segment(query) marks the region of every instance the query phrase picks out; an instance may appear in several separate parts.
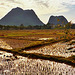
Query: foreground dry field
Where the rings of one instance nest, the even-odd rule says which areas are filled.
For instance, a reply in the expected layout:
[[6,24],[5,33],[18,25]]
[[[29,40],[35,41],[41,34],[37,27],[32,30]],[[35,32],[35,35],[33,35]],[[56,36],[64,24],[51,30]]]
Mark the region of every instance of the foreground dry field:
[[68,32],[65,31],[67,30],[3,30],[1,31],[0,32],[0,51],[1,49],[0,54],[0,74],[3,75],[75,75],[75,30],[68,30]]
[[67,65],[63,63],[59,63],[52,61],[47,60],[35,59],[30,59],[26,57],[18,56],[17,55],[17,60],[13,55],[13,54],[2,51],[0,51],[0,74],[3,75],[75,75],[75,68],[69,65]]

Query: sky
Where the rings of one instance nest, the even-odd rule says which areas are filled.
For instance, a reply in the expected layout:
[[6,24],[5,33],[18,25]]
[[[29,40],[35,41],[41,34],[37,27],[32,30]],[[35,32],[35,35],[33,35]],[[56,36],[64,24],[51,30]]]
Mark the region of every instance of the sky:
[[8,12],[12,10],[13,8],[20,7],[25,10],[29,9],[33,9],[42,22],[44,22],[46,24],[48,21],[51,15],[57,16],[61,16],[62,15],[66,17],[68,21],[72,21],[72,23],[75,23],[75,0],[0,0],[0,19],[5,16]]

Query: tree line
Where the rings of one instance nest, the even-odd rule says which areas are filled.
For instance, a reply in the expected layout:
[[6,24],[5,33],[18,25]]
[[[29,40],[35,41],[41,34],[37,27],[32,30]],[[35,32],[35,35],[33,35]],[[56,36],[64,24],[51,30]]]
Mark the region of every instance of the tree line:
[[49,23],[45,25],[45,24],[41,26],[42,25],[38,26],[40,25],[31,26],[33,25],[25,26],[22,24],[18,26],[14,25],[0,25],[0,30],[18,30],[31,29],[66,29],[64,28],[68,29],[73,28],[74,25],[70,22],[69,22],[65,25],[54,25]]

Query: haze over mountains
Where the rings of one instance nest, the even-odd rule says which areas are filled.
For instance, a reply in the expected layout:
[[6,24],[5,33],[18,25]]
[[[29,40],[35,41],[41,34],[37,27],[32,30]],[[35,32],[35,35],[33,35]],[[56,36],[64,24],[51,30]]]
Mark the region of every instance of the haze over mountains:
[[21,25],[22,24],[26,26],[31,25],[43,25],[45,24],[41,21],[40,20],[37,16],[33,10],[24,10],[18,7],[11,10],[11,11],[0,20],[0,24],[3,25]]

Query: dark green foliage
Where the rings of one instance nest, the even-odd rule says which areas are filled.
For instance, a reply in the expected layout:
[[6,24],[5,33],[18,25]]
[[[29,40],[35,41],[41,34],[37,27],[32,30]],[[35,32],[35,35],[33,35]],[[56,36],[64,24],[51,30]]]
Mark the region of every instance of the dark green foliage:
[[33,25],[24,26],[22,23],[20,26],[12,25],[13,26],[7,25],[8,26],[4,25],[0,25],[0,29],[3,30],[14,30],[21,29],[19,30],[28,29],[70,29],[72,25],[71,22],[66,23],[68,24],[61,26],[63,25],[55,25],[48,23],[46,25],[44,24],[43,26],[39,25],[31,26]]
[[28,26],[24,26],[22,23],[20,26],[12,25],[14,26],[6,25],[8,26],[4,25],[0,25],[0,30],[18,30],[31,29],[50,29],[52,28],[48,25],[39,26],[39,25],[34,26],[30,25]]

